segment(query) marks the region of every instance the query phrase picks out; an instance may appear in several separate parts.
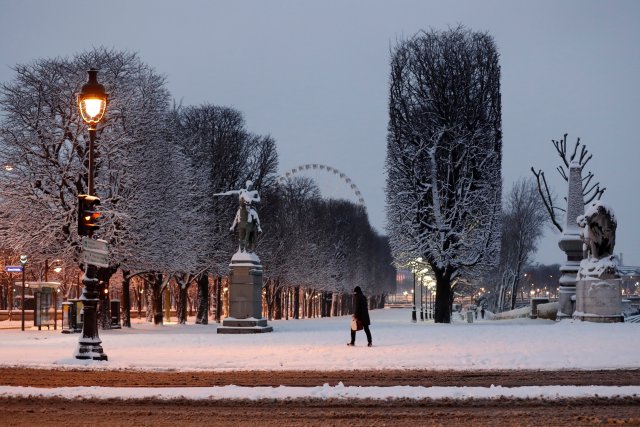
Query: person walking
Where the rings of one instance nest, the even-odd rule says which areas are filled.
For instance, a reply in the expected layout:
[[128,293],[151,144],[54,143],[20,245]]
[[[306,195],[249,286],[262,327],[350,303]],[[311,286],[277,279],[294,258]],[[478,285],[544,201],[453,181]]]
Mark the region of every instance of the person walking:
[[[354,299],[354,303],[353,318],[359,320],[362,325],[368,341],[368,346],[372,347],[372,336],[369,328],[370,320],[368,309],[367,299],[359,286],[356,286],[353,291]],[[351,332],[351,341],[346,345],[351,346],[355,346],[356,331],[352,329]]]

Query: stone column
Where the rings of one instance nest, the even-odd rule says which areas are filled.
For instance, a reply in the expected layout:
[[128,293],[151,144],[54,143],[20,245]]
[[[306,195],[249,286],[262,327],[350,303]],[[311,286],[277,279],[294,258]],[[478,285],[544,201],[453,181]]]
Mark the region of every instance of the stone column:
[[229,316],[222,321],[222,326],[217,328],[217,333],[228,334],[257,333],[271,332],[273,328],[267,325],[267,319],[262,317],[262,275],[263,269],[257,254],[245,252],[237,252],[232,258],[230,265],[229,302]]
[[557,315],[557,320],[571,318],[575,309],[576,281],[576,277],[583,255],[583,243],[580,237],[581,230],[576,221],[577,217],[584,214],[584,202],[581,173],[583,168],[576,160],[570,163],[569,174],[566,219],[566,225],[559,242],[559,246],[565,253],[567,258],[560,268],[561,276],[559,280],[558,298],[559,302],[559,307]]

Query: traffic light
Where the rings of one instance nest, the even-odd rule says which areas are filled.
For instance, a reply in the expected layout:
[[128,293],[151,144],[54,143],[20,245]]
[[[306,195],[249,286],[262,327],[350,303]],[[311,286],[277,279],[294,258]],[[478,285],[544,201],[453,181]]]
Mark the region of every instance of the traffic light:
[[94,196],[82,194],[83,195],[78,195],[78,235],[83,236],[91,236],[95,230],[99,229],[98,220],[101,216],[101,215],[97,208],[100,203],[100,199]]
[[100,299],[108,299],[109,292],[110,292],[109,288],[109,284],[108,282],[100,281],[98,285],[98,291],[101,295]]

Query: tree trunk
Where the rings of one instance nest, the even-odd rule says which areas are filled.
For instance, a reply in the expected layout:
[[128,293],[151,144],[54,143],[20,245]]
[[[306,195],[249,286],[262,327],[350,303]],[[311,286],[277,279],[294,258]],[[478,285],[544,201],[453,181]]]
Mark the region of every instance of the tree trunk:
[[287,286],[283,291],[284,297],[284,314],[285,320],[289,320],[290,314],[290,290]]
[[122,290],[123,295],[122,308],[123,326],[131,328],[131,312],[130,289],[130,282],[129,271],[123,271],[122,274],[123,275]]
[[278,281],[276,279],[274,287],[275,287],[274,292],[274,306],[275,310],[274,317],[275,320],[280,320],[283,316],[283,312],[282,308],[283,304],[283,290]]
[[153,319],[154,325],[163,325],[163,314],[162,310],[163,306],[162,279],[162,273],[157,273],[152,275],[152,301]]
[[98,315],[98,325],[100,329],[111,329],[110,301],[109,284],[110,279],[114,272],[108,268],[98,268],[98,278],[101,282],[101,286],[99,286],[99,293],[98,297],[99,301],[97,317]]
[[196,324],[202,324],[204,325],[208,324],[209,294],[209,289],[208,277],[207,273],[203,273],[197,278],[198,296],[198,303],[196,319]]
[[331,305],[330,316],[334,317],[337,316],[338,300],[338,292],[332,292],[331,297]]
[[265,287],[265,298],[267,310],[267,319],[272,321],[273,317],[273,296],[272,298],[273,291],[272,280],[268,280]]
[[142,308],[142,300],[146,290],[145,287],[145,283],[146,282],[142,281],[142,286],[140,289],[140,280],[138,280],[138,288],[139,288],[136,293],[137,305],[138,319],[142,318],[141,314]]
[[451,323],[451,307],[452,295],[453,293],[451,287],[451,275],[439,269],[433,269],[436,279],[436,295],[435,304],[434,323]]
[[293,308],[293,318],[295,319],[299,319],[300,299],[300,289],[299,285],[294,287]]
[[516,284],[513,280],[510,285],[511,291],[512,289],[511,293],[510,310],[514,310],[516,308],[517,298],[517,288]]
[[520,262],[517,262],[515,268],[515,269],[512,273],[510,278],[513,291],[512,294],[512,299],[511,308],[512,310],[516,308],[516,303],[517,295],[519,288],[519,280],[522,267]]
[[307,318],[312,318],[313,316],[313,297],[314,291],[310,291],[306,297],[306,306],[307,304],[306,314]]
[[222,309],[222,277],[218,276],[216,279],[216,314],[215,319],[216,323],[220,323],[221,321]]
[[186,324],[188,317],[188,287],[187,283],[178,282],[178,289],[177,312],[177,318],[179,324]]
[[99,296],[98,315],[98,324],[100,329],[111,329],[110,314],[110,301],[108,293],[101,292]]
[[341,300],[341,306],[340,315],[347,314],[351,314],[350,309],[351,305],[350,295],[348,294],[343,294]]

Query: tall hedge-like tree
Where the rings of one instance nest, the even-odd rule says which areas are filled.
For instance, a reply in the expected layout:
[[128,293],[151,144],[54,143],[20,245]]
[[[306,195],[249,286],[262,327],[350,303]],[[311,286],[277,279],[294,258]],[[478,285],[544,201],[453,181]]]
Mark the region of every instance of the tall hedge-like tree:
[[461,275],[495,264],[499,246],[501,182],[501,110],[499,57],[495,43],[490,35],[459,27],[443,31],[421,31],[409,39],[398,42],[392,52],[389,97],[389,117],[387,147],[387,212],[391,246],[397,261],[403,263],[420,256],[431,266],[436,279],[435,321],[449,323],[453,293],[452,288]]

